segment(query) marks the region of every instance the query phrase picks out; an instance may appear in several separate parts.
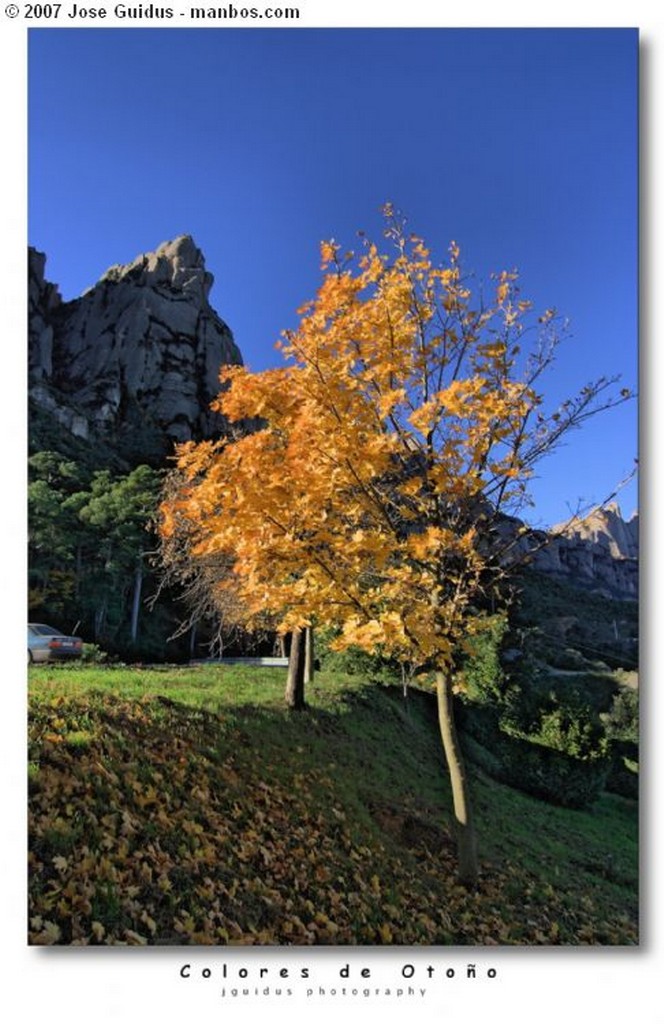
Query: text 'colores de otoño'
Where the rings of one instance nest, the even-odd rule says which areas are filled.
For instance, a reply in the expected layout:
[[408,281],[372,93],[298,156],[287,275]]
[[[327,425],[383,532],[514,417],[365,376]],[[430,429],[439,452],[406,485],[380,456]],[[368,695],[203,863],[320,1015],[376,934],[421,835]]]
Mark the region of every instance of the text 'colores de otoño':
[[[217,967],[204,966],[199,967],[186,963],[181,966],[179,973],[181,978],[186,979],[192,978],[226,980],[262,980],[269,978],[308,980],[311,974],[310,968],[305,966],[299,968],[275,967],[230,967],[225,962]],[[400,968],[400,977],[404,979],[412,979],[417,976],[421,977],[447,979],[462,978],[473,979],[482,977],[492,979],[497,978],[497,970],[493,968],[480,968],[473,963],[458,967],[437,968],[431,965],[423,966],[419,968],[408,962]],[[372,977],[370,967],[362,967],[352,968],[348,963],[339,969],[338,976],[343,979],[358,978],[366,981]]]

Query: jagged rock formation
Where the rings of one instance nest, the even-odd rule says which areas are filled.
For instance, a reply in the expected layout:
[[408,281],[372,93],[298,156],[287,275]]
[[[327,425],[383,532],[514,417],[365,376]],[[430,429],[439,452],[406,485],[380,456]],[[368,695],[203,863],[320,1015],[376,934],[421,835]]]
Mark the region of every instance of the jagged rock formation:
[[584,518],[569,525],[563,523],[553,527],[552,531],[570,540],[574,539],[593,542],[608,550],[612,557],[624,559],[638,557],[639,522],[637,512],[626,522],[617,503],[613,502],[602,508],[597,508]]
[[534,554],[533,564],[535,569],[608,596],[634,600],[638,599],[638,543],[639,537],[638,512],[625,522],[617,504],[613,503],[606,507],[593,510],[589,515],[569,525],[563,524],[553,527],[554,538]]
[[46,281],[44,275],[46,256],[32,248],[29,251],[28,271],[29,273],[28,286],[29,373],[31,382],[35,383],[44,380],[48,380],[52,375],[53,321],[62,303],[61,296],[56,286]]
[[29,253],[29,368],[30,398],[79,438],[112,437],[118,431],[141,428],[174,442],[212,436],[224,428],[219,416],[210,412],[209,403],[219,390],[218,372],[222,364],[242,364],[242,358],[229,329],[210,305],[207,297],[214,278],[205,268],[204,257],[189,235],[161,244],[156,251],[139,256],[129,265],[111,267],[95,286],[73,301],[64,303],[56,287],[44,279],[45,256],[32,248]]

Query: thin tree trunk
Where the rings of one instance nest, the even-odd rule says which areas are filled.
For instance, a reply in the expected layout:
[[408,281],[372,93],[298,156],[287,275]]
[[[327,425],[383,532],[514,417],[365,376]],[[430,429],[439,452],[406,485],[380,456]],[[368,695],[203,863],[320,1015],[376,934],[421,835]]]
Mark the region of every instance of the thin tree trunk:
[[304,691],[305,646],[303,629],[294,629],[291,635],[291,640],[288,671],[285,695],[286,705],[290,710],[301,710],[305,708]]
[[309,684],[313,682],[315,669],[314,664],[314,630],[312,625],[305,628],[305,650],[304,673],[304,683]]
[[452,683],[448,673],[437,671],[436,676],[438,713],[441,736],[452,787],[454,812],[456,822],[459,881],[468,886],[474,886],[478,878],[478,863],[476,834],[473,820],[468,780],[458,737],[454,721]]
[[104,596],[101,606],[98,607],[95,612],[94,629],[94,637],[95,641],[102,639],[103,631],[105,624],[107,608],[107,600]]
[[142,553],[141,552],[135,573],[131,620],[131,640],[135,643],[137,639],[138,629],[138,624],[143,577]]
[[83,557],[81,545],[77,545],[76,549],[75,570],[75,581],[74,594],[77,599],[79,598],[81,587],[81,581],[83,573]]

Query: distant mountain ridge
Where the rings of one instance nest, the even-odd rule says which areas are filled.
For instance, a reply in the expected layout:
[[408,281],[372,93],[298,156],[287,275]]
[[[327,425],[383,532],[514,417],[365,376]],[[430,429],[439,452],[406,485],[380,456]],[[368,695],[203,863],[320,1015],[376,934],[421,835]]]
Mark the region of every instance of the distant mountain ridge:
[[552,539],[534,555],[534,568],[540,571],[610,597],[638,600],[639,517],[636,511],[628,520],[624,520],[617,502],[596,508],[584,517],[567,524],[558,524],[551,529]]
[[623,519],[620,507],[615,501],[603,507],[595,508],[586,516],[570,525],[563,523],[553,527],[552,532],[570,539],[574,538],[590,542],[607,548],[613,558],[638,558],[639,534],[639,519],[638,512],[634,512],[628,520]]

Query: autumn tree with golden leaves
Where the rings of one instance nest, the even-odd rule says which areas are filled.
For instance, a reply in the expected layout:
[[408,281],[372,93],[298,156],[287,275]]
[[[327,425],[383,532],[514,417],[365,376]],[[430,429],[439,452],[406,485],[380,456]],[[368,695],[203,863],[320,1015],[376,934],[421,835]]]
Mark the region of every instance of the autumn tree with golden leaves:
[[[537,463],[588,417],[625,399],[626,393],[612,394],[614,381],[602,377],[546,416],[538,382],[552,361],[560,336],[561,321],[552,309],[537,318],[519,292],[516,272],[502,272],[492,282],[490,295],[474,296],[461,270],[458,245],[452,243],[445,265],[436,266],[422,240],[408,234],[390,208],[386,209],[387,255],[365,238],[360,254],[343,253],[334,241],[321,245],[323,280],[315,300],[303,308],[298,329],[283,336],[284,366],[256,374],[240,367],[224,368],[215,409],[239,427],[228,439],[181,445],[178,455],[179,486],[161,506],[161,530],[165,541],[186,520],[192,564],[221,560],[233,566],[215,582],[218,601],[237,601],[247,624],[269,617],[284,634],[312,625],[337,626],[336,648],[355,646],[396,658],[411,670],[435,673],[440,730],[452,786],[461,881],[473,885],[479,870],[467,775],[454,725],[452,668],[456,651],[477,625],[477,613],[509,570],[520,539],[506,517],[528,504],[528,482]],[[526,337],[532,337],[529,356],[521,348]]]

